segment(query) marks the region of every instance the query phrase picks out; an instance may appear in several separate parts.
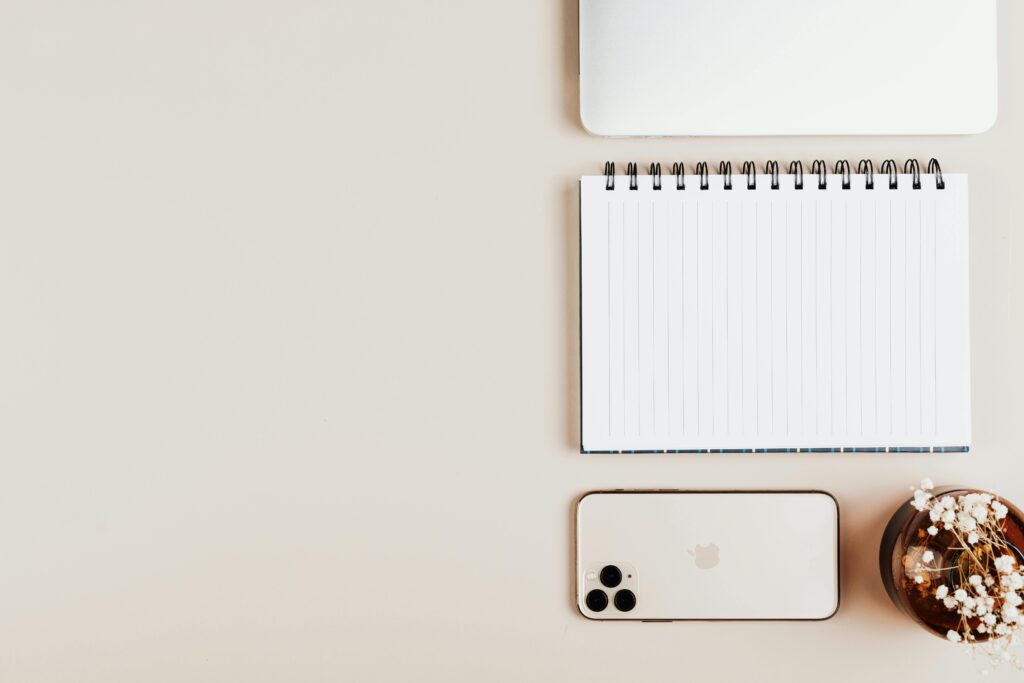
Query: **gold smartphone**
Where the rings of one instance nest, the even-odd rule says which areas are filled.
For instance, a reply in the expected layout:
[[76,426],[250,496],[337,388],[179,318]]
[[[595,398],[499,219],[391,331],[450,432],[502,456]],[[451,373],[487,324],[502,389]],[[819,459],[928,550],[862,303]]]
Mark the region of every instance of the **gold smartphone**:
[[839,511],[836,499],[824,491],[596,491],[582,495],[576,506],[576,603],[581,614],[589,619],[656,621],[695,620],[823,620],[832,616],[839,606]]

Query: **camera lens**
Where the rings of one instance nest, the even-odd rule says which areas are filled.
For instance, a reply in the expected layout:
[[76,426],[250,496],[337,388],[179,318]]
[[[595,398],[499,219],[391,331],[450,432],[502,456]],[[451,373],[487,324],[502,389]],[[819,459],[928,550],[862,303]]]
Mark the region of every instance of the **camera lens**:
[[614,603],[617,609],[623,612],[629,612],[636,606],[636,595],[630,590],[624,589],[616,592],[614,599]]
[[598,589],[594,589],[587,594],[585,602],[588,608],[592,611],[596,612],[600,612],[607,608],[609,602],[607,594],[602,590]]
[[615,565],[607,565],[600,571],[600,580],[603,585],[609,588],[613,588],[619,585],[622,580],[622,573]]

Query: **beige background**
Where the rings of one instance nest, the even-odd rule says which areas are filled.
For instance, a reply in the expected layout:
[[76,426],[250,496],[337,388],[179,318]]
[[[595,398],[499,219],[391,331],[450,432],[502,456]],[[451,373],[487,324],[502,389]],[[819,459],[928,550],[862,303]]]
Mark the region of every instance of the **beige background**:
[[[1020,385],[1024,382],[1020,202],[1024,180],[1021,125],[1024,5],[1000,2],[1001,115],[993,131],[977,137],[605,140],[586,135],[577,121],[575,2],[314,2],[191,0],[173,3],[25,0],[0,7],[0,681],[554,681],[807,680],[952,680],[973,670],[969,658],[912,625],[887,603],[876,573],[877,541],[886,518],[919,477],[988,487],[1024,504]],[[603,161],[881,159],[934,156],[949,170],[971,173],[974,451],[964,455],[614,457],[577,455],[576,177],[600,171]],[[587,622],[572,610],[571,511],[574,498],[590,488],[613,487],[819,487],[833,491],[842,505],[843,601],[838,615],[825,623],[612,624]],[[921,45],[921,61],[897,68],[930,69],[957,58],[955,47]],[[853,107],[886,107],[851,93]]]

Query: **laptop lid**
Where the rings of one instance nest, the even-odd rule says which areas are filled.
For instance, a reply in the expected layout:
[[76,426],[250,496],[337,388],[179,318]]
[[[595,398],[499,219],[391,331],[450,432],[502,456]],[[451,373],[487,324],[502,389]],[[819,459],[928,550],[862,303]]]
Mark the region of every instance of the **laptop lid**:
[[595,134],[609,136],[890,134],[948,134],[979,133],[991,127],[997,115],[996,0],[773,0],[579,0],[580,112],[584,128]]

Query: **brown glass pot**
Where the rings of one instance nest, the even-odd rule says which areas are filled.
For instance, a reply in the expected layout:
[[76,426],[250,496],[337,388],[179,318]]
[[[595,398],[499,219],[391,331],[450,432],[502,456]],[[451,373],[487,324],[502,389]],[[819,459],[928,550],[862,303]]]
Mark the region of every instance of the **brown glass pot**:
[[[919,584],[914,581],[913,565],[927,549],[932,551],[939,566],[969,568],[970,558],[960,549],[951,532],[943,530],[933,537],[926,530],[932,523],[928,511],[917,511],[908,500],[896,511],[884,531],[880,547],[879,562],[882,581],[890,598],[897,607],[924,627],[937,635],[944,637],[949,629],[960,630],[960,616],[953,610],[946,608],[942,601],[935,598],[935,593],[939,585],[946,584],[952,591],[961,586],[959,577],[973,572],[951,570],[937,574],[924,572],[925,581]],[[1020,549],[1024,547],[1024,513],[1006,500],[999,498],[1008,508],[1008,513],[1001,523],[1006,540],[1018,556],[1018,562],[1024,562]],[[947,495],[957,496],[985,492],[960,486],[946,486],[930,492],[937,498]],[[975,552],[985,553],[987,549],[980,544]],[[974,619],[970,624],[973,631],[979,624]],[[985,640],[987,636],[979,634],[977,640]]]

